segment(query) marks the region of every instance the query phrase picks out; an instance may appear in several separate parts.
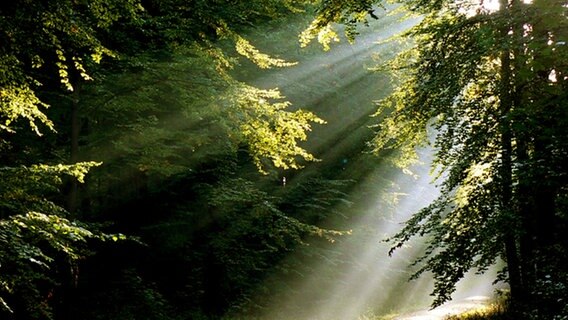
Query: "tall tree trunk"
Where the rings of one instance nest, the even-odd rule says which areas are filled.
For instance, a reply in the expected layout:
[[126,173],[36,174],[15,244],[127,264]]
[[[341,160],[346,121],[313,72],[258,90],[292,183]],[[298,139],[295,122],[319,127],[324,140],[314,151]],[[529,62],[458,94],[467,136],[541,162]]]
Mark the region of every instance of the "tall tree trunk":
[[526,63],[527,59],[525,49],[526,37],[524,27],[526,21],[523,10],[524,4],[519,0],[511,0],[510,7],[513,39],[511,53],[514,58],[510,66],[513,71],[510,76],[511,86],[510,96],[512,107],[515,111],[516,117],[512,122],[515,129],[511,129],[511,134],[514,140],[514,161],[524,169],[513,177],[516,186],[513,190],[513,200],[515,215],[518,222],[518,248],[520,275],[522,287],[522,296],[517,299],[528,299],[528,294],[535,280],[534,249],[534,200],[532,196],[534,182],[530,170],[527,170],[530,162],[530,148],[532,141],[531,127],[528,106],[523,104],[523,83],[520,74],[528,67]]
[[[535,280],[535,267],[534,263],[535,259],[534,233],[535,226],[534,207],[535,207],[533,195],[534,188],[533,187],[534,181],[528,169],[518,175],[518,185],[515,191],[515,209],[520,219],[519,246],[521,275],[523,284],[526,290],[531,287]],[[516,148],[515,153],[516,157],[516,161],[526,167],[530,163],[530,159],[528,149],[529,144],[527,136],[522,134],[515,135]]]
[[[512,139],[510,114],[513,106],[513,101],[511,93],[512,79],[511,59],[510,48],[507,46],[501,54],[501,64],[500,75],[501,79],[499,97],[500,95],[501,128],[501,164],[500,173],[502,186],[501,187],[501,201],[502,209],[505,213],[507,222],[503,226],[503,232],[506,260],[509,277],[509,282],[512,300],[521,300],[524,293],[518,248],[517,235],[517,228],[509,225],[509,222],[516,223],[515,212],[511,211],[513,207],[512,172]],[[508,24],[502,27],[501,34],[503,41],[509,42],[511,28]],[[509,11],[509,4],[507,0],[500,0],[501,11]]]
[[511,107],[511,99],[508,87],[511,72],[509,52],[502,53],[502,61],[501,74],[502,78],[501,107],[502,120],[501,129],[501,154],[502,160],[500,174],[502,182],[501,196],[502,210],[507,210],[507,222],[514,223],[515,228],[508,223],[503,225],[504,231],[505,247],[507,266],[509,274],[509,283],[511,290],[511,295],[513,299],[521,299],[524,290],[523,289],[522,277],[517,238],[518,231],[516,227],[516,213],[513,204],[512,175],[512,137],[510,125],[509,115]]

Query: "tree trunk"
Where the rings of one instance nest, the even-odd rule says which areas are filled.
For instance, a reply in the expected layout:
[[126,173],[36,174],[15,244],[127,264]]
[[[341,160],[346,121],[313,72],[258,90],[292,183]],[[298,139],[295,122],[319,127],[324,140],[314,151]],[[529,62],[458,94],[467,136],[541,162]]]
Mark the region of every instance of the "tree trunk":
[[[522,300],[524,293],[519,255],[517,236],[518,232],[516,226],[511,226],[510,223],[516,224],[516,213],[513,209],[512,168],[512,144],[511,121],[511,111],[513,107],[512,88],[512,80],[511,57],[510,48],[505,48],[501,54],[501,64],[500,75],[501,79],[499,95],[500,101],[501,124],[500,128],[501,138],[501,164],[500,173],[502,186],[501,187],[501,198],[502,212],[505,216],[505,223],[502,224],[505,250],[505,255],[509,277],[509,282],[511,293],[511,298],[518,301]],[[503,41],[508,44],[509,42],[511,26],[507,25],[502,27],[501,34]],[[500,0],[501,11],[510,11],[508,0]]]
[[[79,160],[79,141],[81,125],[80,121],[79,108],[81,84],[79,80],[74,85],[74,92],[72,93],[71,114],[71,138],[70,163],[75,165]],[[67,209],[70,213],[74,213],[77,211],[78,195],[78,181],[72,177],[69,182],[69,186],[67,204]]]
[[[517,215],[518,211],[513,209],[512,170],[512,137],[509,116],[512,102],[509,90],[510,76],[511,72],[510,67],[510,59],[509,52],[504,52],[501,57],[502,61],[501,71],[502,83],[502,90],[500,95],[501,101],[501,113],[502,117],[501,130],[501,155],[502,159],[500,173],[502,182],[501,197],[502,209],[507,217],[506,222],[503,226],[503,233],[504,237],[507,266],[509,274],[509,283],[511,290],[511,295],[513,299],[521,298],[523,294],[523,286],[517,239]],[[513,222],[513,226],[509,224]]]

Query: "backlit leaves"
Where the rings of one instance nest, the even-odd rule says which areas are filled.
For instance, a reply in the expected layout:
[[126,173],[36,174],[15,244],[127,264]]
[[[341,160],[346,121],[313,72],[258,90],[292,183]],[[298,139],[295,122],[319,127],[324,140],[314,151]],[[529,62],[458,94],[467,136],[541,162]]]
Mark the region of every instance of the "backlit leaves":
[[299,36],[300,46],[305,47],[308,45],[316,38],[326,51],[330,49],[330,44],[333,42],[339,42],[339,38],[337,33],[332,27],[330,23],[322,27],[320,26],[322,23],[319,19],[315,18],[311,23]]
[[82,80],[91,80],[86,65],[86,61],[98,63],[104,55],[114,55],[100,40],[100,28],[108,28],[119,19],[132,18],[140,8],[137,1],[114,1],[100,0],[87,4],[75,1],[26,2],[16,1],[4,7],[0,13],[1,17],[0,28],[2,32],[0,39],[4,44],[0,53],[0,68],[2,76],[0,80],[0,130],[14,131],[13,120],[20,118],[27,119],[33,131],[39,134],[38,124],[41,123],[53,130],[53,125],[42,112],[47,105],[39,99],[36,92],[50,78],[58,80],[67,91],[73,91],[73,79],[75,72]]
[[216,31],[218,35],[223,38],[230,38],[235,44],[236,51],[241,55],[247,58],[259,67],[263,69],[275,67],[286,67],[295,65],[298,63],[292,62],[288,62],[282,59],[272,57],[267,54],[262,52],[255,47],[247,40],[237,33],[231,30],[224,21],[219,21]]
[[56,262],[63,257],[70,263],[83,257],[88,253],[85,246],[87,239],[92,238],[103,240],[112,236],[95,233],[86,225],[66,218],[67,212],[61,207],[49,199],[49,195],[60,192],[59,188],[62,183],[61,175],[70,175],[83,182],[87,170],[100,164],[91,162],[72,165],[34,165],[27,167],[0,167],[0,217],[0,266],[4,271],[0,273],[0,309],[10,313],[15,312],[6,301],[18,301],[19,312],[23,313],[22,305],[26,308],[25,312],[42,314],[49,319],[51,310],[48,306],[40,303],[46,293],[40,283],[55,282],[55,270]]
[[30,127],[37,135],[42,135],[38,126],[40,123],[46,126],[53,131],[54,129],[53,123],[47,117],[41,109],[49,107],[47,105],[39,100],[34,91],[24,84],[21,86],[9,86],[0,88],[0,131],[15,132],[14,122],[20,118],[27,120]]
[[345,26],[344,33],[349,41],[353,41],[357,33],[357,27],[362,24],[366,24],[369,17],[377,19],[374,10],[378,8],[382,8],[383,1],[369,0],[351,0],[347,1],[331,0],[328,0],[319,2],[316,16],[307,28],[300,34],[299,39],[301,46],[306,46],[315,39],[323,46],[324,50],[329,50],[331,42],[338,42],[339,38],[334,24],[340,23]]
[[307,139],[307,134],[311,129],[311,123],[324,124],[324,121],[311,112],[302,110],[290,111],[286,110],[289,106],[289,102],[282,101],[283,98],[278,90],[263,90],[248,86],[240,86],[234,95],[235,102],[242,116],[240,121],[241,132],[249,146],[250,152],[256,165],[261,172],[266,173],[266,168],[265,160],[269,160],[273,166],[285,169],[298,169],[302,166],[297,157],[306,161],[312,161],[317,160],[298,144]]
[[[63,255],[68,261],[66,262],[72,264],[89,254],[86,248],[87,239],[98,239],[103,240],[111,235],[102,235],[91,231],[86,226],[57,215],[46,214],[34,211],[23,214],[15,215],[7,219],[0,220],[0,265],[3,271],[0,275],[0,311],[15,312],[5,301],[17,301],[26,308],[28,313],[41,313],[46,318],[51,318],[51,311],[48,305],[40,303],[46,294],[43,284],[55,281],[57,262]],[[125,238],[121,234],[114,237]],[[27,295],[21,296],[24,291]]]

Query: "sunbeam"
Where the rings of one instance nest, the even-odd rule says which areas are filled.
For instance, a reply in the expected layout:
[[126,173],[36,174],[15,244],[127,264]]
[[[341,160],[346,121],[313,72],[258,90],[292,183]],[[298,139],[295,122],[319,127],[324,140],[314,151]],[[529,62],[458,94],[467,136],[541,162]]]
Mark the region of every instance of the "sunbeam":
[[[278,87],[294,105],[305,107],[316,112],[327,121],[328,125],[316,128],[306,144],[308,149],[322,159],[321,163],[312,164],[300,172],[294,173],[286,180],[289,185],[297,184],[318,169],[331,163],[341,164],[337,177],[356,180],[357,184],[349,193],[354,205],[345,209],[349,211],[348,218],[337,217],[323,222],[324,225],[343,230],[352,230],[352,234],[329,248],[338,256],[348,259],[349,263],[339,263],[323,256],[310,258],[310,270],[287,282],[289,293],[281,296],[268,307],[263,319],[349,320],[356,319],[369,312],[378,315],[429,308],[433,283],[427,274],[414,282],[407,282],[412,272],[408,267],[424,248],[423,239],[416,239],[389,258],[389,244],[384,242],[385,238],[395,233],[412,214],[437,198],[440,193],[429,174],[433,150],[428,148],[420,150],[420,164],[411,168],[412,174],[405,174],[364,153],[366,140],[372,133],[368,126],[377,120],[369,116],[376,110],[373,102],[388,93],[391,87],[384,75],[369,72],[368,68],[374,64],[373,56],[392,56],[393,45],[379,41],[413,26],[419,20],[400,20],[400,17],[389,16],[374,25],[353,44],[343,43],[328,52],[300,61],[299,65],[252,80],[253,84],[263,87]],[[492,291],[488,278],[481,279],[468,276],[471,280],[461,281],[456,296],[490,295]],[[281,264],[300,259],[301,253],[295,253]]]
[[[383,240],[398,231],[403,223],[414,213],[434,200],[440,193],[429,174],[433,150],[428,148],[420,150],[421,163],[410,169],[412,175],[391,167],[381,159],[367,153],[366,143],[373,134],[369,126],[379,120],[370,116],[377,110],[374,102],[386,96],[391,89],[390,79],[386,75],[369,70],[378,63],[377,58],[388,59],[399,50],[398,44],[383,41],[416,24],[420,19],[401,19],[400,15],[383,16],[368,27],[361,29],[361,34],[352,45],[345,41],[336,45],[328,52],[307,55],[297,66],[265,72],[258,78],[238,79],[260,88],[278,88],[292,103],[292,110],[301,108],[313,111],[327,121],[327,125],[314,127],[309,139],[303,146],[322,161],[307,165],[304,170],[286,173],[286,186],[281,192],[308,179],[322,168],[337,168],[334,178],[356,181],[347,194],[352,205],[336,209],[347,214],[319,222],[322,226],[338,230],[352,230],[351,235],[343,237],[334,244],[321,245],[322,252],[309,257],[300,249],[281,262],[281,267],[274,270],[290,270],[285,266],[299,260],[310,266],[302,274],[286,275],[286,288],[276,288],[282,293],[275,298],[258,295],[250,300],[269,300],[265,313],[261,315],[261,319],[332,320],[344,320],[357,319],[368,312],[378,315],[404,312],[428,308],[431,301],[432,280],[427,275],[413,282],[407,282],[413,271],[408,267],[420,254],[425,246],[422,239],[415,239],[389,257],[389,244]],[[193,139],[199,132],[209,132],[213,136],[204,136],[202,145],[216,139],[215,132],[221,130],[216,121],[206,122],[199,116],[182,120],[177,113],[162,117],[161,122],[170,129],[196,133],[188,136]],[[460,284],[456,297],[464,298],[474,295],[487,295],[491,293],[490,280],[472,277]],[[148,138],[151,145],[160,144],[164,137],[151,133]],[[199,159],[204,151],[196,148],[187,159]],[[276,271],[266,278],[266,286],[271,285],[271,278],[283,277]],[[124,137],[126,144],[132,140],[128,137]],[[110,156],[107,161],[115,160]]]
[[[352,209],[357,211],[349,225],[354,234],[348,239],[337,246],[336,250],[350,256],[356,266],[339,272],[343,276],[334,279],[333,285],[318,293],[320,297],[304,296],[303,292],[312,292],[311,288],[323,287],[319,282],[325,266],[315,266],[312,279],[309,274],[296,291],[300,293],[286,302],[291,305],[301,304],[304,300],[321,299],[326,303],[318,303],[316,308],[304,315],[305,319],[356,319],[370,309],[388,311],[399,310],[410,305],[423,308],[428,305],[428,293],[432,285],[423,279],[410,285],[406,281],[410,275],[407,268],[412,259],[418,255],[422,247],[418,241],[390,258],[387,253],[389,248],[383,241],[386,235],[392,234],[400,227],[400,223],[409,218],[411,214],[437,197],[438,191],[431,182],[428,173],[427,159],[424,159],[426,163],[414,169],[416,176],[396,174],[390,186],[385,190],[380,182],[388,170],[387,166],[379,166],[362,181],[353,193],[361,192],[366,189],[375,189],[374,199],[360,199],[359,203]],[[281,315],[273,314],[266,318],[276,318]],[[388,199],[388,196],[395,197],[399,199]]]

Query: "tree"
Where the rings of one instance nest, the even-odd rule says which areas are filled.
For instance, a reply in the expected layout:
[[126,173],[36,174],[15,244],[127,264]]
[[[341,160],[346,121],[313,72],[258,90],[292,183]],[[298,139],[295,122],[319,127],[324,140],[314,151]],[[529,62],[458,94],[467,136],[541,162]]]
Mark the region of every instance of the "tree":
[[[419,268],[415,276],[431,270],[436,281],[434,306],[449,300],[457,282],[471,269],[483,271],[502,258],[507,264],[501,275],[510,284],[512,301],[533,306],[533,315],[545,317],[567,311],[561,302],[567,287],[563,256],[568,248],[561,234],[566,225],[565,197],[567,168],[559,160],[566,155],[566,108],[562,107],[566,102],[566,1],[500,1],[500,10],[490,10],[480,1],[398,1],[410,11],[423,16],[423,21],[402,36],[410,37],[415,44],[383,69],[395,71],[399,81],[393,94],[379,103],[380,108],[376,115],[381,117],[372,142],[378,154],[390,149],[398,153],[395,163],[403,168],[415,159],[415,148],[427,143],[430,135],[435,135],[436,160],[434,169],[442,183],[442,196],[429,206],[416,213],[391,240],[394,246],[391,253],[415,236],[427,236],[428,246],[423,256],[414,263]],[[327,32],[331,22],[341,22],[341,18],[328,14],[346,9],[338,3],[326,2],[316,23],[318,32]],[[361,0],[362,7],[370,10],[370,4]]]
[[14,141],[24,134],[22,120],[27,121],[33,132],[40,137],[47,130],[55,131],[54,123],[44,114],[47,104],[40,99],[39,89],[42,85],[49,87],[59,83],[68,90],[73,90],[76,79],[90,79],[86,72],[86,65],[100,60],[102,56],[112,54],[92,35],[94,26],[101,28],[108,27],[118,18],[117,13],[136,9],[130,2],[113,3],[99,2],[92,5],[67,1],[34,2],[26,1],[16,1],[3,5],[0,11],[1,20],[0,79],[0,138],[2,146],[0,196],[0,230],[2,246],[0,258],[2,268],[0,302],[2,317],[18,319],[29,318],[50,318],[54,302],[60,298],[54,291],[61,283],[66,283],[77,274],[72,271],[78,260],[86,256],[85,244],[88,238],[106,239],[105,234],[99,234],[89,227],[70,218],[67,211],[56,200],[64,176],[82,182],[87,171],[98,163],[90,162],[76,163],[72,165],[50,164],[33,164],[37,159],[25,155],[33,154],[34,145],[17,145]]
[[[262,68],[282,67],[294,64],[261,52],[236,31],[248,24],[280,17],[286,13],[301,11],[306,1],[258,1],[241,3],[237,6],[224,2],[197,1],[188,5],[185,1],[99,1],[92,3],[81,1],[49,1],[29,4],[25,1],[16,1],[2,8],[2,43],[1,67],[3,71],[2,86],[2,130],[11,131],[16,129],[15,120],[26,119],[35,131],[39,133],[39,123],[45,124],[49,129],[54,130],[53,122],[44,113],[50,102],[58,107],[61,116],[70,122],[61,126],[69,131],[68,163],[76,163],[80,157],[80,137],[87,119],[79,108],[83,99],[82,90],[86,81],[91,81],[96,73],[102,69],[98,66],[104,57],[126,58],[155,51],[165,53],[186,46],[195,46],[215,60],[218,72],[229,80],[228,70],[234,67],[236,60],[221,49],[218,44],[219,40],[227,39],[232,42],[236,52],[252,61]],[[309,128],[309,123],[317,118],[299,110],[294,116],[286,112],[272,112],[282,116],[279,122],[271,123],[283,127],[283,132],[275,134],[302,137]],[[263,156],[273,157],[276,165],[291,165],[279,156],[274,148],[269,150],[258,141],[251,141],[251,149],[262,148]],[[69,184],[67,209],[73,213],[77,208],[77,183],[72,179]],[[290,148],[293,157],[302,153],[301,158],[311,157],[294,142]],[[251,97],[251,88],[244,90],[240,89],[233,94]],[[275,96],[275,92],[266,92],[261,95]],[[253,138],[255,134],[245,134],[244,138]],[[118,63],[107,63],[112,68],[116,68]],[[291,135],[291,128],[298,129]],[[266,103],[266,109],[274,107]]]
[[[0,253],[1,277],[0,306],[7,318],[34,318],[51,317],[53,305],[63,298],[58,289],[78,273],[68,274],[86,254],[86,238],[117,239],[122,237],[102,234],[74,219],[85,216],[78,201],[77,186],[89,168],[101,165],[94,162],[78,162],[84,158],[82,137],[90,119],[84,109],[88,82],[103,74],[153,66],[142,55],[175,55],[191,46],[199,58],[193,61],[208,60],[207,71],[193,65],[190,72],[216,72],[215,80],[227,89],[217,106],[230,108],[225,115],[234,135],[244,130],[242,137],[250,139],[251,150],[263,149],[256,159],[272,156],[274,165],[292,166],[297,164],[295,156],[310,157],[297,143],[297,139],[304,139],[310,123],[321,121],[312,114],[304,111],[285,112],[286,103],[272,103],[271,99],[280,99],[278,92],[258,90],[233,81],[228,72],[237,61],[221,50],[217,41],[226,38],[233,42],[236,52],[262,67],[285,66],[289,63],[262,53],[235,31],[249,23],[279,16],[296,8],[303,1],[259,1],[243,3],[235,7],[224,1],[198,1],[188,5],[185,1],[22,1],[5,4],[0,10],[0,31],[0,120],[2,181],[0,185],[0,239],[2,246]],[[124,124],[135,133],[143,124],[150,124],[168,111],[163,108],[154,113],[147,109],[133,111],[134,121]],[[280,139],[291,147],[285,155],[279,154],[279,149],[269,146],[266,138]],[[243,129],[254,122],[262,128],[265,140],[252,141],[256,128]],[[23,129],[27,122],[39,139],[31,140]],[[148,161],[139,161],[137,169],[147,170]],[[60,195],[68,192],[68,202],[63,206]],[[51,135],[63,128],[69,130],[55,138]],[[162,155],[166,162],[180,154]],[[157,136],[159,143],[172,137]],[[151,127],[153,133],[162,133],[158,127]],[[62,178],[70,178],[66,190]],[[124,60],[103,61],[104,57]],[[191,88],[186,88],[185,94],[192,95]],[[62,149],[60,140],[69,143]],[[191,80],[204,80],[197,76]]]
[[104,234],[94,230],[92,226],[68,219],[66,210],[47,198],[50,194],[57,193],[62,182],[61,175],[71,175],[82,182],[87,171],[98,164],[90,162],[73,165],[38,165],[15,167],[1,167],[0,172],[1,181],[0,188],[0,264],[2,271],[0,275],[0,314],[6,319],[51,318],[53,303],[60,299],[56,288],[77,276],[75,268],[79,260],[87,256],[88,252],[86,243],[88,239],[113,240],[123,236]]
[[[447,301],[456,283],[469,269],[476,268],[483,271],[500,257],[507,262],[508,279],[513,300],[518,302],[535,301],[528,297],[535,293],[535,281],[547,275],[534,273],[545,265],[538,262],[536,256],[543,254],[543,235],[557,233],[552,222],[562,215],[553,209],[562,197],[558,191],[566,184],[552,177],[525,176],[529,172],[561,174],[565,169],[558,166],[553,158],[536,160],[540,147],[563,154],[565,150],[562,145],[550,140],[552,136],[563,136],[560,124],[546,125],[541,116],[548,117],[542,110],[536,116],[534,104],[550,99],[542,91],[527,95],[523,89],[529,84],[555,88],[559,84],[547,79],[554,66],[549,61],[537,63],[535,57],[545,55],[551,44],[544,45],[529,26],[535,24],[523,14],[537,8],[538,3],[524,5],[518,2],[502,1],[500,11],[491,12],[481,9],[473,16],[468,9],[453,7],[448,3],[427,16],[420,26],[412,32],[418,43],[405,81],[397,92],[382,103],[389,111],[386,121],[380,124],[375,142],[378,149],[395,146],[410,151],[426,138],[426,128],[434,127],[437,133],[436,146],[439,172],[445,175],[442,197],[415,215],[393,239],[398,248],[413,235],[431,235],[425,256],[417,260],[421,266],[417,274],[431,270],[436,280],[434,305]],[[548,237],[550,242],[560,245],[559,250],[564,251],[560,237]],[[563,284],[565,275],[560,267],[552,273],[559,275],[558,281]],[[535,132],[530,127],[548,127],[549,132]],[[547,77],[539,77],[532,72],[540,67]],[[542,179],[555,186],[543,189]],[[553,100],[562,99],[563,94],[555,92]],[[532,19],[540,19],[545,12],[532,15]],[[527,49],[535,46],[535,42],[541,42],[536,50]],[[412,130],[413,125],[421,127],[423,131]],[[537,141],[548,141],[539,147]],[[533,126],[524,126],[528,120]]]

